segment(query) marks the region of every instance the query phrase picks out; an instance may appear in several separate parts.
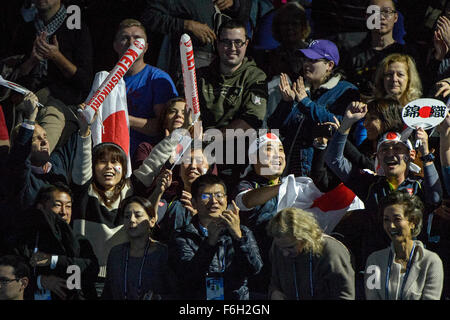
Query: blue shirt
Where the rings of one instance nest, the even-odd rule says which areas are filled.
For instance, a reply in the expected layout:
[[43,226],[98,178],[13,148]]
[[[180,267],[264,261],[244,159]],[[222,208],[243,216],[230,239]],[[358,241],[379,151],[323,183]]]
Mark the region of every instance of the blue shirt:
[[[165,72],[153,66],[147,65],[137,74],[130,76],[123,76],[126,84],[128,111],[129,115],[142,118],[155,118],[156,116],[154,109],[154,105],[166,103],[169,99],[179,96],[173,82],[169,75]],[[156,143],[155,139],[159,138],[159,136],[151,137],[131,129],[130,132],[130,155],[133,156],[136,149],[140,143],[145,141],[151,143]]]

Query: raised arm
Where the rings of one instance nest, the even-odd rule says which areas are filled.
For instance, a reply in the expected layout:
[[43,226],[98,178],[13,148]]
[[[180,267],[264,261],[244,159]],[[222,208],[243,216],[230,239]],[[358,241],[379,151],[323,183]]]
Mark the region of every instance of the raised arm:
[[344,117],[340,126],[331,140],[328,145],[328,149],[325,158],[325,160],[330,169],[345,183],[349,180],[350,174],[352,170],[352,164],[343,155],[347,138],[352,126],[366,115],[367,111],[367,105],[361,102],[352,102],[347,108],[345,112]]
[[[78,122],[80,129],[78,135],[78,140],[76,152],[74,160],[73,168],[72,173],[72,179],[75,184],[79,185],[83,185],[89,181],[92,177],[92,143],[90,125],[83,116],[81,112],[80,112],[78,114]],[[85,104],[81,104],[79,107],[81,111],[85,108]],[[96,112],[92,121],[94,120],[98,113]]]
[[[31,165],[30,156],[32,148],[32,141],[35,128],[35,122],[38,111],[38,98],[31,92],[24,97],[23,108],[24,121],[19,127],[17,135],[13,138],[11,151],[10,152],[7,163],[8,170],[7,174],[11,177],[9,180],[11,184],[7,188],[13,196],[19,195],[19,200],[28,193],[27,188],[28,188],[31,174]],[[23,203],[24,206],[31,205],[31,203],[27,204]]]
[[266,186],[260,188],[249,190],[244,191],[239,193],[236,197],[236,202],[240,210],[244,211],[248,211],[252,209],[257,206],[264,205],[265,203],[278,195],[280,184],[276,185]]
[[[433,161],[423,162],[424,172],[424,194],[426,202],[432,205],[437,205],[441,202],[442,196],[442,186],[440,182],[439,176]],[[416,139],[421,141],[419,149],[420,153],[424,156],[429,155],[428,140],[428,136],[425,130],[419,127],[416,131]]]
[[166,137],[152,149],[151,153],[147,157],[139,168],[133,171],[133,175],[146,187],[150,187],[160,171],[163,166],[170,157],[173,151],[178,143],[178,138],[173,132],[170,136]]
[[172,182],[172,171],[168,169],[166,169],[158,176],[156,186],[149,199],[152,204],[152,208],[154,216],[157,216],[158,208],[161,198],[164,193],[170,186]]
[[445,120],[437,127],[437,131],[439,132],[440,136],[440,157],[444,183],[448,195],[450,195],[450,113],[448,113]]

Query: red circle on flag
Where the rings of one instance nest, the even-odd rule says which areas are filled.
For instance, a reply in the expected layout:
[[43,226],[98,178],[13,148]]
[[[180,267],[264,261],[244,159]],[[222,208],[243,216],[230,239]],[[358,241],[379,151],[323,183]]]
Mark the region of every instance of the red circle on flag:
[[277,136],[271,133],[267,133],[266,136],[268,138],[272,140],[276,140],[277,138]]
[[431,114],[432,110],[433,109],[429,106],[425,106],[421,108],[420,108],[419,112],[419,116],[422,118],[429,118]]
[[397,134],[394,132],[390,132],[386,135],[386,139],[391,140],[395,140],[397,138]]

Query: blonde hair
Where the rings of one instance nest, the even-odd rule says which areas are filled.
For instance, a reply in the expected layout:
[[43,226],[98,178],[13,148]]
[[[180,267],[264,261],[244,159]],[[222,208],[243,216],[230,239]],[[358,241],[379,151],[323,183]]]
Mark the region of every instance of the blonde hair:
[[132,18],[128,19],[125,19],[121,21],[117,29],[115,37],[116,39],[119,33],[119,32],[126,28],[135,27],[137,27],[144,31],[145,39],[147,42],[147,35],[146,30],[143,24],[139,21],[135,19],[130,19]]
[[282,210],[270,220],[267,227],[267,231],[270,237],[279,238],[287,236],[291,236],[300,241],[304,241],[304,250],[307,252],[312,252],[313,254],[320,255],[323,249],[323,239],[322,241],[323,232],[317,223],[316,220],[311,213],[298,208],[287,208]]
[[405,54],[395,53],[389,55],[383,59],[376,70],[374,94],[375,98],[385,98],[387,95],[384,85],[384,79],[385,73],[391,64],[397,62],[402,63],[406,66],[408,75],[408,81],[405,92],[402,95],[399,100],[400,104],[404,106],[410,102],[421,97],[422,95],[422,84],[417,70],[416,65],[412,57]]

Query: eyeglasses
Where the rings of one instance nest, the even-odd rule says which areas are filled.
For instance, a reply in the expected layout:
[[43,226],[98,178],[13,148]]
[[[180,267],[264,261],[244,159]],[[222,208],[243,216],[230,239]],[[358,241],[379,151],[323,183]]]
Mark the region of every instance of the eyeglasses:
[[19,281],[21,279],[19,278],[10,279],[4,278],[0,278],[0,284],[1,286],[5,286],[11,282],[15,281]]
[[219,201],[223,199],[225,196],[225,194],[221,192],[216,192],[218,193],[202,193],[201,196],[201,200],[207,202],[209,202],[212,198],[213,197],[217,200]]
[[220,43],[225,47],[227,48],[231,48],[233,44],[234,44],[236,48],[240,48],[244,46],[246,42],[239,39],[238,40],[220,39],[219,42]]
[[392,9],[384,9],[380,10],[380,13],[383,17],[388,18],[393,15],[393,14],[397,12],[396,11]]

